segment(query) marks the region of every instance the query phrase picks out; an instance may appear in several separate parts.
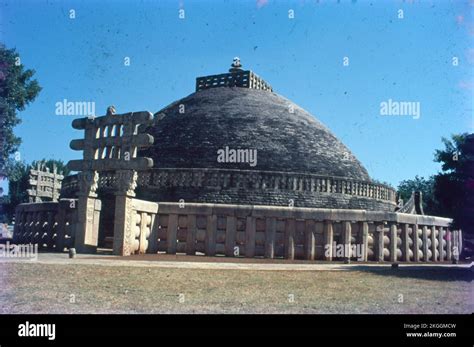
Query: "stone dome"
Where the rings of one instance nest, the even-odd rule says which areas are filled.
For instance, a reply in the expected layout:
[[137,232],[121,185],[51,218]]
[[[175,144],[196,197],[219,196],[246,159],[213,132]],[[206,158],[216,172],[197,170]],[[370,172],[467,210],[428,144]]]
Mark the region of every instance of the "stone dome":
[[[154,145],[138,152],[138,157],[153,158],[153,168],[138,171],[137,198],[157,202],[174,202],[182,200],[187,202],[250,205],[271,205],[322,208],[355,209],[394,211],[396,194],[392,188],[371,181],[367,171],[347,147],[332,134],[330,130],[309,113],[289,100],[273,92],[272,87],[250,70],[242,70],[240,62],[236,60],[227,74],[198,77],[196,81],[196,92],[175,102],[155,113],[152,121],[141,125],[137,130],[153,135]],[[98,184],[103,198],[114,199],[107,191],[115,178],[105,173]],[[75,178],[71,177],[64,180],[62,196],[74,196]]]
[[[333,135],[330,130],[306,111],[285,98],[270,91],[236,87],[203,89],[175,102],[158,112],[155,116],[159,121],[148,132],[154,136],[155,142],[152,148],[146,151],[144,155],[152,157],[156,168],[209,168],[291,172],[351,178],[368,181],[369,177],[367,171],[344,144]],[[255,149],[257,154],[256,165],[251,166],[247,163],[218,162],[217,158],[219,149],[225,150],[226,146],[230,149]]]

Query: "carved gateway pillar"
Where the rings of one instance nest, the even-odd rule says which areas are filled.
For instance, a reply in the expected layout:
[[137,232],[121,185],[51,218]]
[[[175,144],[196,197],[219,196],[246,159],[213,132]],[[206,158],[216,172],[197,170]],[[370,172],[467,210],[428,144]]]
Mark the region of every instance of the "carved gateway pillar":
[[133,224],[133,208],[132,210],[133,197],[135,197],[135,189],[137,185],[137,181],[138,175],[136,171],[132,170],[121,170],[116,172],[117,177],[116,184],[115,212],[113,248],[113,254],[118,255],[127,256],[133,254],[132,243],[135,238],[134,231],[132,228]]
[[72,171],[79,171],[80,192],[78,196],[78,223],[76,230],[75,246],[79,252],[92,252],[96,250],[98,237],[100,202],[97,198],[96,190],[99,184],[99,173],[106,172],[115,178],[115,192],[116,198],[114,228],[114,253],[120,255],[129,255],[135,251],[132,247],[132,202],[135,195],[134,190],[137,184],[137,171],[146,170],[154,166],[152,158],[138,157],[138,149],[150,147],[155,142],[152,135],[145,133],[146,125],[151,124],[153,117],[150,112],[135,112],[118,115],[108,111],[106,116],[98,117],[91,117],[76,119],[72,124],[75,129],[84,130],[84,139],[72,140],[70,144],[71,149],[83,151],[83,159],[69,161],[67,165]]
[[97,171],[86,171],[78,173],[79,187],[77,212],[78,220],[75,229],[75,242],[74,246],[79,253],[95,253],[98,244],[99,222],[101,205],[101,201],[97,199],[96,191],[98,186],[99,175]]

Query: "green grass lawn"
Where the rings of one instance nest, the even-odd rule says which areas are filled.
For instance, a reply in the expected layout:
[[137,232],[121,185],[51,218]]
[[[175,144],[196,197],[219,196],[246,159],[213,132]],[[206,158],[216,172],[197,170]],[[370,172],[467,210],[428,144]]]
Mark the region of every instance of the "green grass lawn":
[[175,269],[151,267],[101,266],[94,265],[2,263],[0,267],[0,313],[414,313],[472,313],[474,308],[473,272],[469,269],[453,269],[443,268],[420,270],[380,268],[364,271],[268,271]]

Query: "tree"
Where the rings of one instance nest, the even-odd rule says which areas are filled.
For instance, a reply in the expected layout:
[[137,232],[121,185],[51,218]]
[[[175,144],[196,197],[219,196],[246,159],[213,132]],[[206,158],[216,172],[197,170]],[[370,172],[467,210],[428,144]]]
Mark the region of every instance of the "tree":
[[401,181],[397,188],[398,196],[405,203],[409,200],[413,191],[418,191],[422,192],[422,198],[423,210],[425,214],[432,215],[443,215],[443,211],[441,210],[437,201],[434,195],[434,176],[430,176],[430,177],[426,179],[417,175],[414,180],[405,180]]
[[16,206],[21,203],[28,202],[27,190],[29,187],[28,179],[29,181],[29,172],[30,166],[25,164],[24,162],[16,161],[11,160],[7,167],[6,174],[9,179],[8,184],[9,185],[8,200],[4,207],[4,211],[7,217],[7,219],[11,221],[14,215]]
[[416,176],[414,180],[406,180],[401,182],[398,187],[399,197],[405,201],[409,198],[412,191],[421,191],[423,194],[424,210],[426,214],[446,217],[454,219],[450,227],[455,230],[459,229],[463,231],[464,244],[461,255],[469,259],[474,253],[474,134],[463,134],[451,135],[451,139],[442,138],[445,148],[441,150],[436,150],[434,161],[442,164],[442,172],[426,179]]
[[449,217],[453,218],[453,223],[452,227],[455,229],[462,229],[464,234],[474,237],[474,134],[469,135],[465,134],[452,135],[451,140],[445,138],[441,139],[446,147],[442,150],[435,151],[435,161],[441,163],[443,172],[435,176],[434,189],[434,194],[442,209]]
[[21,63],[19,55],[15,49],[6,49],[5,45],[0,43],[0,144],[1,148],[0,153],[0,175],[2,175],[6,164],[9,163],[8,159],[18,148],[22,139],[14,135],[13,128],[22,121],[17,115],[17,111],[22,111],[34,100],[41,90],[37,80],[32,78],[36,71],[29,69],[25,69]]

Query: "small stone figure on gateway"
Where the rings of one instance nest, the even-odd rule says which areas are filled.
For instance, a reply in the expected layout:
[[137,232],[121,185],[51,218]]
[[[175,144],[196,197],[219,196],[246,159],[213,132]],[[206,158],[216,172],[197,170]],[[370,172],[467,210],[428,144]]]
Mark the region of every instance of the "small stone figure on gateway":
[[112,105],[108,107],[106,113],[106,115],[112,115],[116,114],[116,110],[114,105]]
[[231,65],[231,69],[230,67],[229,72],[237,72],[242,71],[242,65],[239,57],[234,57],[233,59],[233,63]]
[[213,88],[230,87],[234,87],[254,89],[264,90],[272,92],[273,90],[271,86],[251,70],[243,70],[239,57],[234,57],[228,73],[204,76],[196,78],[196,91]]

